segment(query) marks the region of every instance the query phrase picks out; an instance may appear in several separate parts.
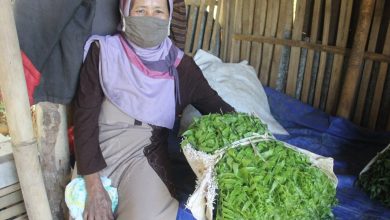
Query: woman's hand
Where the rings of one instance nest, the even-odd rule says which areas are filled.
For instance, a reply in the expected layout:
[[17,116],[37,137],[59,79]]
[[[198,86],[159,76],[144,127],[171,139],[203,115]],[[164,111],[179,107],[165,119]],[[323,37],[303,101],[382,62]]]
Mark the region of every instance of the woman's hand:
[[114,218],[111,208],[111,200],[107,192],[104,188],[99,177],[98,173],[93,173],[95,174],[85,175],[84,178],[86,183],[87,193],[87,199],[86,204],[83,215],[83,220],[113,220]]

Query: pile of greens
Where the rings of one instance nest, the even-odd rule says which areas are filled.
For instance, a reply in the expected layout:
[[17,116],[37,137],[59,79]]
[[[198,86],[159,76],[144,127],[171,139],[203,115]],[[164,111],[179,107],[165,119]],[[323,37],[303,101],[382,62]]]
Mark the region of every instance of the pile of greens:
[[359,177],[358,183],[363,189],[369,193],[371,198],[381,201],[385,206],[390,207],[390,148],[379,155],[375,161],[366,172],[362,173]]
[[189,127],[187,131],[183,133],[184,140],[181,145],[184,146],[189,143],[197,150],[209,153],[213,153],[217,150],[234,142],[246,137],[252,136],[253,133],[262,134],[269,133],[267,126],[260,121],[257,117],[248,115],[243,113],[231,113],[222,115],[218,114],[212,114],[203,116],[199,118],[195,118],[193,123]]
[[[285,147],[283,143],[273,139],[259,142],[251,145],[228,149],[215,168],[218,185],[218,195],[216,219],[325,219],[332,218],[331,207],[336,204],[336,185],[321,170],[312,166],[307,156],[292,149]],[[204,116],[196,120],[184,134],[183,148],[188,142],[197,150],[210,153],[229,145],[235,141],[251,136],[255,133],[262,135],[269,132],[267,128],[257,117],[241,113],[223,114],[215,114]]]

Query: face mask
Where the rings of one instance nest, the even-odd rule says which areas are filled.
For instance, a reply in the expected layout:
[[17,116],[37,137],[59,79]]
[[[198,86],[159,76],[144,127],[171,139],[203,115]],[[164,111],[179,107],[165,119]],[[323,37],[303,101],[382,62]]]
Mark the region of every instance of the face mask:
[[124,34],[127,39],[134,43],[138,46],[142,48],[149,48],[154,47],[160,44],[168,35],[168,31],[169,21],[153,17],[147,16],[128,16],[124,18],[125,24],[125,29]]

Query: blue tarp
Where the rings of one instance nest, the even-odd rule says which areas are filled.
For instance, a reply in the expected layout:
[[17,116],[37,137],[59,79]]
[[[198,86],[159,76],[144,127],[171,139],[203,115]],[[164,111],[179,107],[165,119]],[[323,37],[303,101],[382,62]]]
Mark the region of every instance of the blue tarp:
[[336,219],[390,219],[390,209],[387,209],[377,202],[371,200],[368,195],[354,184],[359,173],[370,160],[380,151],[390,143],[390,133],[386,132],[372,132],[357,126],[347,120],[337,117],[330,116],[323,112],[274,90],[269,88],[265,88],[272,114],[291,135],[285,136],[275,136],[279,139],[288,143],[321,155],[335,158],[334,171],[338,178],[339,182],[337,190],[337,196],[339,203],[333,210]]
[[[269,88],[265,88],[272,114],[291,135],[277,135],[276,138],[296,146],[324,156],[335,158],[334,170],[339,180],[337,191],[338,204],[333,210],[336,219],[390,219],[390,209],[384,207],[379,203],[371,200],[367,194],[354,185],[359,173],[363,168],[376,154],[390,143],[390,133],[382,132],[372,132],[357,126],[347,120],[337,117],[333,117],[323,112],[274,90]],[[186,162],[184,157],[178,150],[178,140],[172,134],[169,140],[170,151],[174,164],[174,171],[180,199],[184,202],[189,194],[193,192],[195,177],[191,169]]]

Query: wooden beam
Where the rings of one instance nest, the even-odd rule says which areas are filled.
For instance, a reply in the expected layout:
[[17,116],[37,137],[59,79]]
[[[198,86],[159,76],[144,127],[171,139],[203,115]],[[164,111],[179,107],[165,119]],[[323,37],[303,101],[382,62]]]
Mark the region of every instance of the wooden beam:
[[65,219],[64,215],[67,210],[65,202],[64,204],[65,186],[70,180],[69,151],[67,131],[67,127],[66,106],[47,102],[41,102],[36,105],[35,115],[36,115],[38,146],[46,189],[48,196],[52,214],[57,219]]
[[354,106],[356,99],[356,95],[358,85],[361,78],[361,68],[364,60],[364,54],[372,19],[373,12],[375,1],[371,0],[363,0],[361,3],[359,16],[357,26],[350,57],[349,58],[348,65],[345,78],[343,87],[341,93],[337,111],[337,115],[345,118],[350,119]]
[[12,143],[14,157],[19,179],[29,218],[33,220],[44,219],[52,219],[38,156],[37,143],[34,136],[31,116],[28,97],[17,33],[16,30],[11,0],[0,1],[0,22],[2,25],[0,32],[0,85],[6,110],[6,116]]
[[[351,49],[336,46],[332,46],[323,44],[324,45],[303,41],[292,40],[286,39],[280,39],[272,37],[257,36],[251,35],[236,34],[233,37],[234,40],[247,41],[252,41],[262,43],[291,46],[300,47],[319,51],[336,54],[343,56],[349,56],[351,52]],[[390,55],[374,53],[372,52],[365,52],[363,57],[366,59],[381,62],[385,62],[390,63]]]

